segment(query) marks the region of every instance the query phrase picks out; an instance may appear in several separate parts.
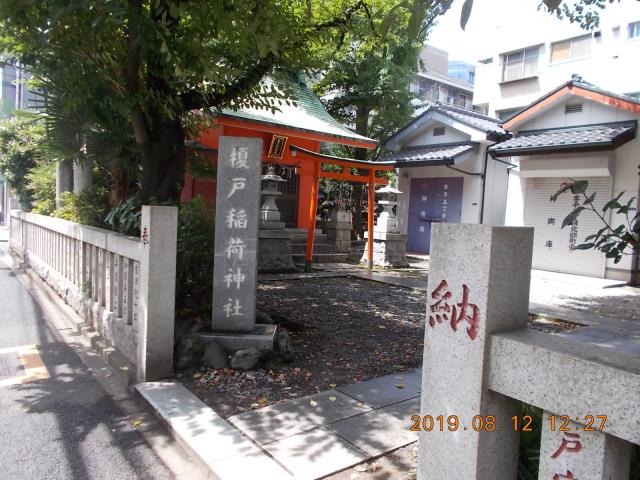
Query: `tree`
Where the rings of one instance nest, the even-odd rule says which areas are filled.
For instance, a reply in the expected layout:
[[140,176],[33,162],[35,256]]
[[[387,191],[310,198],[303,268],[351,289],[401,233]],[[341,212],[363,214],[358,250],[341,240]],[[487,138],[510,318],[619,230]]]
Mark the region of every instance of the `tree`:
[[[621,192],[603,206],[601,211],[594,207],[593,203],[596,196],[596,192],[588,194],[588,180],[572,180],[563,181],[558,192],[551,196],[551,201],[556,201],[561,194],[569,191],[573,194],[582,198],[582,202],[569,213],[562,223],[562,228],[574,224],[583,212],[589,212],[597,216],[603,226],[599,231],[584,238],[586,243],[578,244],[574,249],[583,250],[595,249],[605,253],[607,258],[613,258],[615,263],[619,263],[624,255],[640,255],[640,213],[633,207],[637,197],[631,197],[625,201],[621,200],[625,193]],[[606,218],[613,212],[623,219],[622,223],[614,227],[611,221]]]
[[[100,124],[100,115],[109,114],[126,119],[136,145],[141,165],[140,185],[142,200],[177,201],[182,184],[186,160],[185,143],[193,110],[215,111],[225,107],[238,108],[247,105],[270,108],[283,96],[274,91],[264,91],[260,86],[261,77],[275,68],[300,69],[312,64],[314,50],[338,41],[347,30],[354,15],[368,9],[365,0],[223,0],[215,2],[188,2],[179,0],[129,1],[83,0],[54,0],[47,2],[0,2],[1,48],[12,52],[33,71],[46,93],[48,81],[66,87],[65,108],[75,111],[87,104],[98,114],[89,121]],[[422,10],[422,1],[401,1],[414,9],[414,15]]]
[[[410,120],[414,112],[412,101],[415,97],[408,87],[419,67],[419,57],[428,30],[436,18],[447,10],[451,2],[424,2],[421,16],[416,16],[408,5],[392,4],[383,0],[370,0],[368,11],[361,11],[354,15],[351,29],[341,36],[339,50],[325,53],[324,69],[319,73],[320,79],[314,86],[314,90],[323,98],[326,107],[330,114],[345,124],[354,126],[356,133],[382,141]],[[363,184],[355,184],[351,190],[351,203],[355,234],[361,235],[361,216],[363,197]],[[360,159],[377,158],[381,149],[372,152],[359,148],[340,147],[335,151],[339,155]]]
[[44,130],[41,124],[28,119],[14,118],[0,122],[0,171],[5,177],[8,183],[17,195],[21,204],[27,205],[31,204],[32,196],[28,186],[27,173],[42,162],[39,153],[39,148],[44,138]]

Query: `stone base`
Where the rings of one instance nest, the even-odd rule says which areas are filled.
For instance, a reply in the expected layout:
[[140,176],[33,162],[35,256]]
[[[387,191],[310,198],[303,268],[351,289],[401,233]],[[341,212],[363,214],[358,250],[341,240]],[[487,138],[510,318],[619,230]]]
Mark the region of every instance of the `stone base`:
[[269,350],[273,350],[275,337],[277,328],[277,325],[261,324],[256,324],[255,329],[251,332],[244,333],[224,332],[200,332],[199,334],[202,340],[205,344],[215,341],[232,354],[239,350],[251,348],[255,348],[261,351]]
[[350,222],[342,222],[330,221],[325,224],[328,242],[333,245],[336,253],[351,253],[351,236],[352,226]]
[[[410,267],[406,257],[406,246],[407,234],[380,232],[374,232],[373,257],[373,265],[385,267]],[[368,240],[363,255],[361,259],[361,263],[368,264]],[[365,232],[365,238],[368,239],[368,232]]]
[[259,230],[259,237],[258,264],[258,272],[264,273],[292,272],[297,271],[292,259],[291,240],[291,235],[284,230]]

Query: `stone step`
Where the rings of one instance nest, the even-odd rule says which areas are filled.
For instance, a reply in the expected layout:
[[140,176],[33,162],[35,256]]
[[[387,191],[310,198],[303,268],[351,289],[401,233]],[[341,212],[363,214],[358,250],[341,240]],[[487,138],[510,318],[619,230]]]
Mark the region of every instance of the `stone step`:
[[[312,263],[343,263],[347,261],[350,255],[346,254],[330,253],[321,254],[314,254],[312,257]],[[305,260],[304,254],[296,254],[292,256],[294,264],[304,264]]]
[[[292,234],[291,241],[292,245],[295,244],[306,244],[307,238],[306,232],[302,234]],[[320,232],[316,231],[314,238],[314,243],[327,243],[327,235]]]
[[[314,246],[313,250],[315,254],[323,254],[336,253],[333,245],[326,243],[314,243]],[[292,253],[295,255],[304,255],[306,248],[306,244],[302,243],[292,244],[291,247]]]

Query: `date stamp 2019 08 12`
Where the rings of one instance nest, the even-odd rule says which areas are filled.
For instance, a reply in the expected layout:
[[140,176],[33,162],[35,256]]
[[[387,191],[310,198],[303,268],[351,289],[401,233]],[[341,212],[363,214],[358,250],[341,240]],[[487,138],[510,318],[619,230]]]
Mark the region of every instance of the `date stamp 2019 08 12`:
[[[534,423],[532,415],[514,416],[504,424],[498,424],[495,417],[491,415],[477,415],[472,418],[468,425],[464,425],[456,415],[445,416],[441,415],[436,416],[428,415],[412,415],[410,431],[449,431],[454,432],[460,430],[489,431],[487,432],[508,430],[521,431],[532,431]],[[603,431],[605,428],[607,415],[586,415],[582,418],[578,417],[574,418],[564,415],[551,415],[545,419],[549,424],[549,428],[553,431],[569,432],[574,431]],[[579,423],[572,426],[571,421]]]

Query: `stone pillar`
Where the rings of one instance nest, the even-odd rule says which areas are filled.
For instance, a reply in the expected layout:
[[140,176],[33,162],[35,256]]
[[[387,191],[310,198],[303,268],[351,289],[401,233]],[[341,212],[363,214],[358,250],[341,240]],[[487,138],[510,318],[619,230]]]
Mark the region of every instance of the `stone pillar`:
[[[431,235],[431,262],[428,283],[428,298],[423,367],[421,415],[433,417],[434,427],[420,432],[418,480],[441,480],[460,479],[491,480],[516,478],[518,454],[518,432],[514,431],[512,417],[520,414],[519,402],[487,389],[488,348],[491,335],[499,331],[527,327],[533,235],[533,228],[516,228],[463,224],[433,224]],[[454,432],[449,430],[447,420],[460,422]],[[438,418],[443,415],[442,432]],[[425,428],[431,425],[427,419]]]
[[139,310],[137,332],[137,382],[153,381],[171,376],[173,372],[173,364],[176,264],[178,208],[166,206],[143,206],[141,222],[141,248],[139,298]]
[[58,161],[56,165],[56,207],[61,208],[61,195],[65,192],[73,191],[73,179],[74,175],[72,162],[66,161]]
[[89,159],[82,160],[78,159],[73,164],[73,191],[76,195],[85,189],[91,187],[93,182],[93,171],[92,173],[93,162]]
[[259,220],[261,175],[262,139],[222,136],[219,143],[217,176],[214,277],[212,320],[212,330],[220,332],[230,331],[241,332],[252,332],[255,327],[255,317]]
[[325,223],[328,241],[333,244],[336,253],[342,253],[351,254],[351,236],[352,228],[351,213],[344,210],[340,210],[336,209],[331,213],[329,221]]
[[543,415],[539,470],[538,480],[559,480],[566,479],[593,480],[628,479],[630,474],[631,450],[631,443],[613,436],[606,434],[606,421],[603,431],[598,431],[602,423],[602,418],[598,418],[594,412],[594,423],[588,426],[597,431],[585,431],[585,424],[572,421],[565,417],[544,411]]

